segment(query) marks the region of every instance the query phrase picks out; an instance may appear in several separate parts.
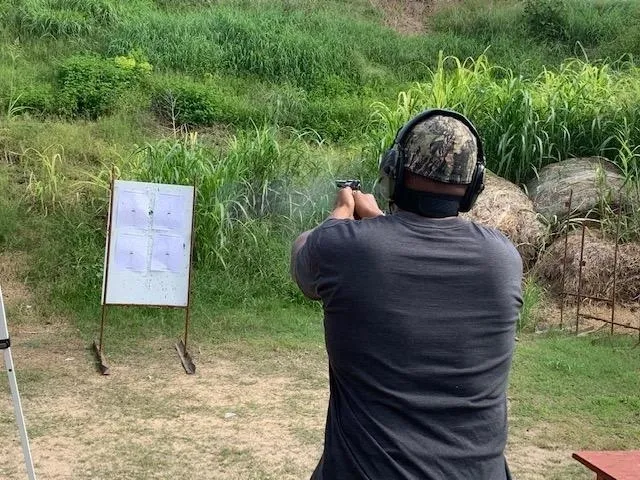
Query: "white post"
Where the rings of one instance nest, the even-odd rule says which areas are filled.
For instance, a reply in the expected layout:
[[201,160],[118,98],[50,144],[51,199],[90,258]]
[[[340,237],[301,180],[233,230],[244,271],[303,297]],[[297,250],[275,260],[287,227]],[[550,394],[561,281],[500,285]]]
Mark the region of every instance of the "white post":
[[7,370],[10,388],[13,400],[15,416],[18,425],[28,478],[32,480],[36,479],[32,460],[27,433],[23,416],[22,408],[16,380],[13,362],[11,353],[10,344],[1,288],[0,289],[0,349],[4,354],[4,362]]

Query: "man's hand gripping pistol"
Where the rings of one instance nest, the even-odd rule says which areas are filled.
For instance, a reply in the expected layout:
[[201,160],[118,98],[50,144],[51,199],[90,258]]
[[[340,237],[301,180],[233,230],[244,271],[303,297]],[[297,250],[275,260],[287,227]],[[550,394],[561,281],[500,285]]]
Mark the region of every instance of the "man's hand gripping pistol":
[[336,185],[339,189],[348,187],[352,189],[353,190],[360,190],[361,188],[361,181],[356,179],[348,179],[346,180],[336,180]]

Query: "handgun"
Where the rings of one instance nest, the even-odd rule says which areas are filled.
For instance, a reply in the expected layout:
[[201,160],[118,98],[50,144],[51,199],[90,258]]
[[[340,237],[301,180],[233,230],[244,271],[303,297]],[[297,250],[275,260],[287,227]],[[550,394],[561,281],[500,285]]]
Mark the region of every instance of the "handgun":
[[353,190],[360,190],[361,188],[361,181],[356,179],[349,179],[345,180],[336,180],[336,185],[339,189],[348,187],[352,189]]

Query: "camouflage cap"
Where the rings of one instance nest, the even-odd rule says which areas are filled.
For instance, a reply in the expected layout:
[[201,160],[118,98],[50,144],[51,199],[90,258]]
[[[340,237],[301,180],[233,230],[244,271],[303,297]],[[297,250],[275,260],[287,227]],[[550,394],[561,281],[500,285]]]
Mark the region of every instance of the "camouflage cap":
[[477,139],[468,127],[461,121],[451,116],[441,115],[435,115],[418,124],[408,132],[402,146],[405,164],[404,168],[413,173],[440,182],[452,184],[470,184],[477,162],[478,150]]

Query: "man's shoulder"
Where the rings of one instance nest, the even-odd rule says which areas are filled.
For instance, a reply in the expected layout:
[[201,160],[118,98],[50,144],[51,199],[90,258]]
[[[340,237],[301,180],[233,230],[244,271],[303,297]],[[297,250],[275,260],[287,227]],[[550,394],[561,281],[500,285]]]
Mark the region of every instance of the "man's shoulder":
[[335,237],[339,237],[343,240],[346,238],[357,238],[360,233],[374,229],[379,230],[380,226],[385,223],[385,216],[363,220],[343,219],[329,218],[315,228],[313,233],[317,238],[330,239]]
[[472,229],[479,238],[482,238],[485,243],[487,251],[492,253],[497,256],[507,257],[517,263],[521,263],[522,260],[516,246],[505,234],[495,227],[489,226],[468,220],[472,227]]
[[476,230],[483,236],[487,238],[488,240],[515,247],[512,241],[502,232],[498,228],[479,223],[475,221],[471,220],[467,220],[473,227]]

